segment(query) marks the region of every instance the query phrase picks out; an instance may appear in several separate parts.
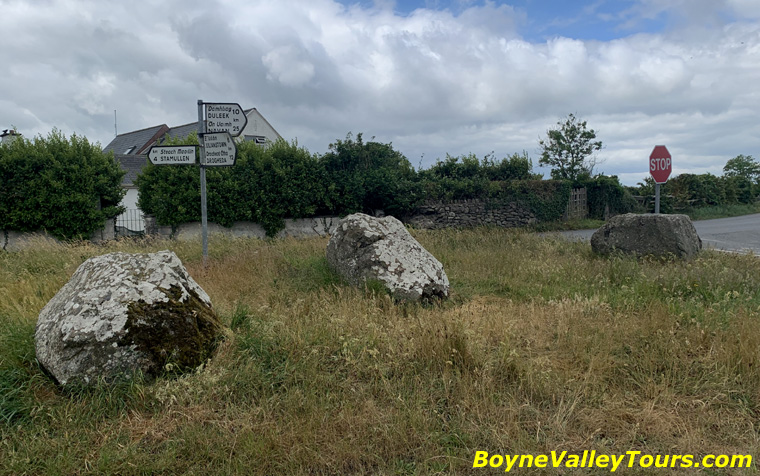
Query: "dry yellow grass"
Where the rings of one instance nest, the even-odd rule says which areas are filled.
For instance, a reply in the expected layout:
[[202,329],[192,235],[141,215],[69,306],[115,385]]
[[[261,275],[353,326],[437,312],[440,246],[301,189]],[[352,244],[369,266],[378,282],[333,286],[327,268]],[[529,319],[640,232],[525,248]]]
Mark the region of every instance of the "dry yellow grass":
[[[122,242],[104,246],[62,246],[0,256],[0,403],[4,403],[0,449],[0,474],[491,474],[503,469],[472,468],[475,452],[547,454],[556,451],[622,454],[632,449],[651,454],[758,454],[760,395],[760,262],[754,257],[706,253],[692,262],[594,257],[586,245],[542,238],[519,232],[483,229],[415,233],[420,241],[444,263],[453,286],[451,301],[431,306],[399,305],[380,292],[347,287],[325,267],[325,239],[269,241],[212,239],[209,267],[202,267],[198,243]],[[229,337],[206,367],[179,378],[74,392],[57,390],[40,372],[33,359],[33,328],[37,313],[85,258],[110,251],[151,251],[168,248],[175,250],[231,328]],[[738,469],[625,469],[625,474],[751,474]],[[568,474],[568,470],[533,469],[519,474]],[[570,474],[608,474],[610,469],[582,469]]]

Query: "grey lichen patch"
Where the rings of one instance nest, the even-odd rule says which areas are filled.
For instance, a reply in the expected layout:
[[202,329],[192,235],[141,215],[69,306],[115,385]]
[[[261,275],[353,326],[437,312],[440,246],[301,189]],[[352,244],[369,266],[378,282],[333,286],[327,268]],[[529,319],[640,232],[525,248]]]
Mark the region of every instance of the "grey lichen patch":
[[158,376],[170,367],[174,370],[183,371],[196,368],[210,357],[222,336],[222,324],[210,306],[193,289],[188,289],[186,294],[175,284],[168,289],[160,289],[166,294],[167,300],[148,303],[142,300],[128,304],[127,314],[125,344],[135,346],[136,350],[149,356],[150,368],[143,369],[148,376]]

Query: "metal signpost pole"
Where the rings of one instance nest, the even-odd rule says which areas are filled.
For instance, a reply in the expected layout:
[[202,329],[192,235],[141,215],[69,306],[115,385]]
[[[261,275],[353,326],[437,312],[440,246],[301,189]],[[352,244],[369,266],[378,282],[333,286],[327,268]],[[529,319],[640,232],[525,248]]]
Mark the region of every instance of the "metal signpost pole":
[[655,187],[655,209],[654,213],[659,215],[660,211],[660,184],[656,182]]
[[[202,243],[203,261],[204,269],[207,265],[208,255],[208,239],[207,216],[207,195],[206,186],[205,155],[205,151],[204,147],[200,147],[200,173],[201,195],[202,230]],[[198,101],[198,121],[199,141],[202,143],[203,134],[205,134],[205,123],[203,119],[203,102],[200,98]]]

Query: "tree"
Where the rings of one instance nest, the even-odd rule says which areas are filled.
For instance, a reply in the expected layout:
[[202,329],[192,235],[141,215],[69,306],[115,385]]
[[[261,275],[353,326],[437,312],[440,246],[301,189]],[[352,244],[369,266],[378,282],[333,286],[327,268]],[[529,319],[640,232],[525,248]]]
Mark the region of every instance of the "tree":
[[373,213],[378,209],[392,215],[402,215],[412,210],[420,198],[415,172],[411,164],[402,153],[393,149],[392,144],[385,144],[373,141],[364,142],[362,133],[357,133],[356,138],[349,132],[344,140],[337,139],[335,143],[329,145],[329,152],[320,158],[331,184],[329,194],[330,212],[342,215],[356,212]]
[[44,230],[59,238],[66,239],[88,238],[95,231],[103,227],[105,220],[121,213],[124,208],[118,205],[124,193],[120,184],[124,173],[111,155],[103,153],[99,145],[90,143],[86,138],[75,135],[68,138],[54,129],[46,138],[39,136],[32,140],[18,137],[10,143],[0,145],[0,228],[26,232]]
[[558,128],[547,130],[547,139],[540,139],[539,144],[541,148],[541,157],[538,164],[552,166],[551,176],[555,179],[562,179],[576,181],[581,178],[591,176],[596,160],[593,154],[602,148],[602,142],[596,140],[596,132],[592,129],[587,129],[587,122],[578,120],[574,114],[570,114],[566,120],[557,122]]
[[723,169],[724,175],[728,177],[742,177],[754,182],[760,181],[760,163],[756,162],[752,156],[739,155],[732,159],[728,160]]

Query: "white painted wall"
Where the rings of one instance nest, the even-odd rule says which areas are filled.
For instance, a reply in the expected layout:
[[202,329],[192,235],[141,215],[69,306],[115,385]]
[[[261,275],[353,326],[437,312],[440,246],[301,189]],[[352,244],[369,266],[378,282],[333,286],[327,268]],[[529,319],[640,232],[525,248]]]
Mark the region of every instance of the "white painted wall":
[[264,136],[270,141],[273,142],[282,137],[277,132],[263,117],[257,110],[253,109],[247,114],[248,122],[237,140],[244,140],[245,135]]
[[141,232],[145,230],[145,226],[144,219],[141,212],[135,211],[139,209],[137,205],[138,195],[138,188],[128,188],[126,194],[120,203],[126,210],[124,214],[120,215],[116,218],[116,227],[125,227],[132,231]]
[[136,188],[127,189],[126,195],[123,198],[120,204],[127,209],[137,209],[138,191]]

